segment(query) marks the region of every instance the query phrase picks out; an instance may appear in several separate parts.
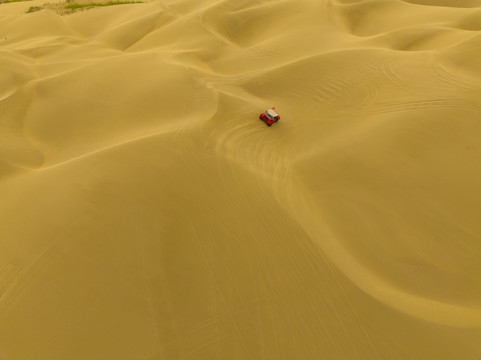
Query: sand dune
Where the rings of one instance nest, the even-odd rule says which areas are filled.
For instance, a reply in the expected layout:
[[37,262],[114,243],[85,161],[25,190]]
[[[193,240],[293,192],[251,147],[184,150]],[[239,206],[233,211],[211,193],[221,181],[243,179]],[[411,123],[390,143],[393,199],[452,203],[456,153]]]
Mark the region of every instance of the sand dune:
[[[26,14],[30,6],[42,6],[45,1],[0,4],[0,359],[86,359],[481,359],[481,195],[480,190],[481,116],[481,0],[169,0],[97,8],[62,16],[49,9]],[[258,119],[259,113],[274,105],[282,119],[269,128]]]

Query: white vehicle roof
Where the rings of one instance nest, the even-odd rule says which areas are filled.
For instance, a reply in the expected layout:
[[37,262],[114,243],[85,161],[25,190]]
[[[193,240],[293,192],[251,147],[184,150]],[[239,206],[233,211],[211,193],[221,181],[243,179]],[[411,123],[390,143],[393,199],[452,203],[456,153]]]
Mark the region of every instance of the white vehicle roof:
[[274,110],[270,109],[266,111],[269,115],[273,117],[277,117],[278,115]]

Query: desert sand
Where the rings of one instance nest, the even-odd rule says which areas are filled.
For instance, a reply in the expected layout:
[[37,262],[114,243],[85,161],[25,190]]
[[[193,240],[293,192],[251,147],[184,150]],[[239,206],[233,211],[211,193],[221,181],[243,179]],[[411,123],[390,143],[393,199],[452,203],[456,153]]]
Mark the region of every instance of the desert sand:
[[[0,4],[0,360],[141,360],[208,359],[392,360],[419,359],[480,360],[481,352],[481,0],[168,0],[95,8],[64,15],[48,9],[26,14],[31,6],[45,4],[45,0]],[[259,120],[259,114],[274,105],[282,119],[271,127]]]

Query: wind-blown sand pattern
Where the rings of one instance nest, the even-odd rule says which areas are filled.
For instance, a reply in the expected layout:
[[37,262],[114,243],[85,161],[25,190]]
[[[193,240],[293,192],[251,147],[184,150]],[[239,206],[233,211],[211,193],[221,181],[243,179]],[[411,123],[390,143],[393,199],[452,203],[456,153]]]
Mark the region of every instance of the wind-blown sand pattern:
[[[27,14],[28,8],[46,1],[0,4],[0,360],[303,359],[438,359],[481,360],[481,0],[170,0],[93,9],[62,17],[49,9]],[[282,119],[269,128],[257,118],[262,111],[275,105]]]

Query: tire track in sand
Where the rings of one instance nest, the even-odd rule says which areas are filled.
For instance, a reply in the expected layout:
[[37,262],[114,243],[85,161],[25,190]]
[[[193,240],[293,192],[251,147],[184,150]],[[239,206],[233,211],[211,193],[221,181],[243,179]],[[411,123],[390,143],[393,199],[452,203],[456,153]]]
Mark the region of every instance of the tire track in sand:
[[246,359],[253,359],[248,347],[246,345],[243,333],[240,329],[238,324],[229,306],[216,277],[215,273],[212,268],[208,261],[208,259],[193,222],[190,214],[186,213],[184,217],[188,219],[189,227],[191,231],[201,260],[203,264],[205,269],[211,278],[214,285],[217,291],[217,293],[224,307],[227,312],[229,319],[232,324],[234,331],[239,342],[246,355]]
[[5,277],[6,281],[3,285],[0,294],[0,318],[3,318],[5,312],[16,298],[17,299],[22,290],[30,283],[34,282],[37,274],[44,270],[52,263],[59,252],[59,242],[51,244],[41,251],[36,254],[32,255],[30,259],[24,264],[15,268],[13,265],[8,265],[9,271]]

